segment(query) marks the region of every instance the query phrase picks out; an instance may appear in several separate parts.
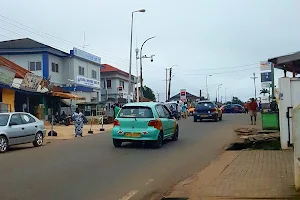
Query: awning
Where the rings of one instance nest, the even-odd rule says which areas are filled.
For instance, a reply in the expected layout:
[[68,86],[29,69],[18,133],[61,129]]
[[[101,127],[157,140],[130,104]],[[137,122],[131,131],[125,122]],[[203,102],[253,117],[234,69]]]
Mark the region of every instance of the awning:
[[64,99],[79,100],[84,100],[87,98],[83,97],[80,97],[80,96],[69,93],[58,92],[54,92],[53,91],[52,96],[55,96],[60,97]]
[[291,72],[295,74],[299,74],[300,72],[300,52],[296,52],[290,54],[277,57],[268,59],[268,61],[274,63],[274,67],[278,69],[280,69]]

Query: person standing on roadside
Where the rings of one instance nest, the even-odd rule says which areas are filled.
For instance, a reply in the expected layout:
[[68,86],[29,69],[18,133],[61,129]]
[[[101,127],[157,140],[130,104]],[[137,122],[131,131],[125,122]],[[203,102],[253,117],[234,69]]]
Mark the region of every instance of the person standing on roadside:
[[[256,125],[257,113],[258,105],[255,99],[253,98],[252,98],[250,103],[249,104],[249,112],[251,119],[251,125],[254,125],[252,124]],[[254,118],[254,122],[253,120]]]
[[248,109],[248,102],[245,102],[244,105],[245,112],[247,115],[249,110]]
[[80,112],[78,108],[75,109],[77,110],[73,113],[72,117],[74,121],[75,129],[75,137],[80,136],[82,137],[82,135],[83,137],[82,132],[84,121],[84,117],[82,113]]
[[182,104],[182,111],[184,119],[188,118],[187,117],[187,107],[186,102]]
[[116,104],[114,108],[114,114],[115,118],[116,118],[120,110],[120,108],[118,104]]

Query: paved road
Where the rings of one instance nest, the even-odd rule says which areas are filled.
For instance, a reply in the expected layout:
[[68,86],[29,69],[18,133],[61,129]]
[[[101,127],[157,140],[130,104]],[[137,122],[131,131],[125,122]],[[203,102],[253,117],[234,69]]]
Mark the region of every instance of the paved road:
[[184,120],[180,120],[180,133],[179,140],[175,142],[168,142],[160,149],[152,149],[138,145],[129,144],[122,148],[114,148],[109,134],[105,133],[92,136],[65,141],[56,141],[37,148],[14,147],[11,151],[0,155],[0,168],[1,172],[0,191],[0,199],[19,200],[84,200],[106,200],[130,199],[147,199],[156,199],[179,181],[197,172],[215,158],[234,137],[232,127],[236,124],[247,124],[247,115],[225,115],[222,122],[204,122],[194,123],[191,118]]

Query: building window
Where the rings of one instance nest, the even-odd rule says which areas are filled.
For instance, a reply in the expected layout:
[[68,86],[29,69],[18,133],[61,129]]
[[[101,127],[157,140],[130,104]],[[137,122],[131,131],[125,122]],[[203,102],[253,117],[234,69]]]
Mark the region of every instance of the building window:
[[97,72],[94,70],[92,70],[92,77],[93,79],[97,79]]
[[79,75],[84,76],[84,67],[80,66],[79,67]]
[[123,88],[124,90],[125,85],[124,81],[121,81],[120,79],[120,86],[124,87]]
[[40,71],[42,67],[41,66],[41,62],[29,62],[29,71]]
[[111,82],[111,80],[106,80],[107,86],[107,88],[111,88],[112,87]]
[[55,63],[52,63],[52,72],[54,72],[58,73],[59,71],[59,65]]

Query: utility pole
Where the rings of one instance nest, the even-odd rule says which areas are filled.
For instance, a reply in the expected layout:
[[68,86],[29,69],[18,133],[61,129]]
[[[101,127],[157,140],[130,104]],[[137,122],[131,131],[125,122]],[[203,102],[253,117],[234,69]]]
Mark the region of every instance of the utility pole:
[[170,96],[171,84],[172,72],[172,68],[170,68],[169,71],[169,82],[168,95],[168,101],[170,101]]
[[254,76],[249,78],[253,79],[254,83],[254,88],[255,98],[256,100],[256,93],[257,95],[256,88],[256,79],[259,78],[255,76],[255,72],[254,71],[253,75]]
[[166,68],[166,103],[168,99],[168,68]]
[[157,93],[157,102],[159,102],[159,93]]

